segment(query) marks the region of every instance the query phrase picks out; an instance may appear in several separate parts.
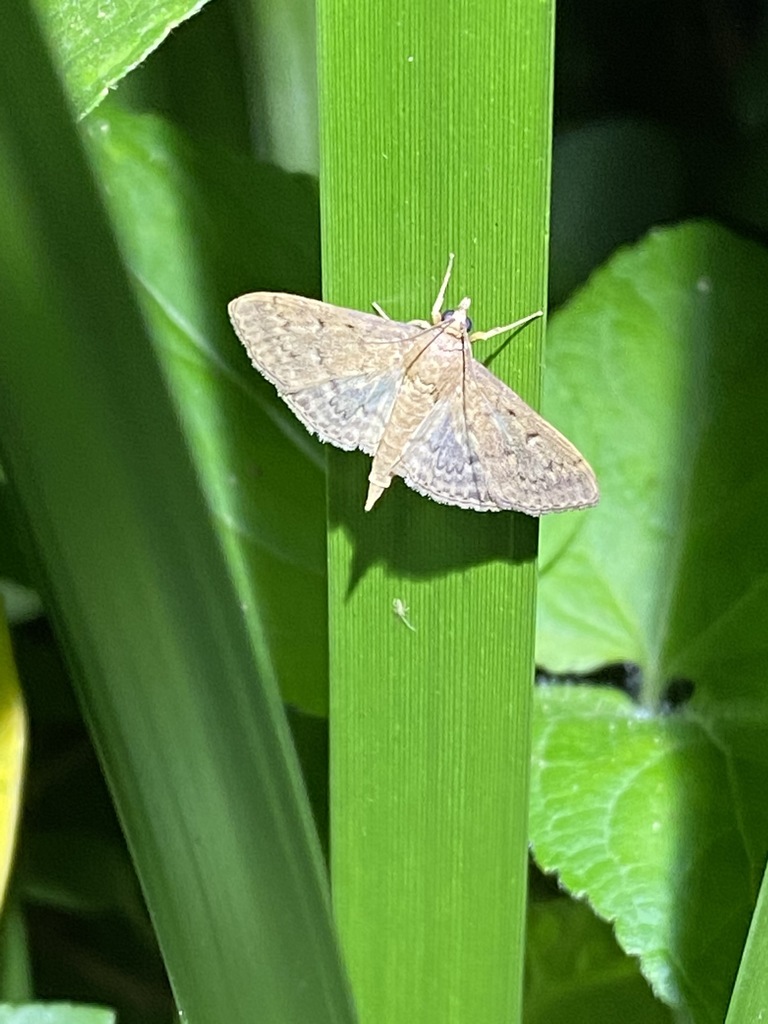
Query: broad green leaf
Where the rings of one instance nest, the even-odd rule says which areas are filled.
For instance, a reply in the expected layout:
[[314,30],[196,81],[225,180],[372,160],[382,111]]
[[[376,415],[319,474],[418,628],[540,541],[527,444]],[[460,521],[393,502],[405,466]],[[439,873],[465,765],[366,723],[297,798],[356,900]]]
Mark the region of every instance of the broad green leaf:
[[33,1003],[25,1005],[0,1005],[0,1024],[115,1024],[116,1017],[113,1011],[104,1008],[63,1003]]
[[207,0],[69,0],[35,0],[35,6],[47,33],[75,111],[82,116],[92,110],[123,77],[140,63],[182,22],[200,10]]
[[308,434],[251,364],[225,317],[227,302],[239,292],[268,289],[314,294],[318,289],[317,187],[309,180],[220,150],[197,148],[159,118],[103,110],[88,120],[89,137],[124,251],[181,415],[190,447],[222,538],[261,663],[274,667],[285,699],[307,711],[321,715],[327,708],[327,660],[325,550],[325,480],[323,447]]
[[[763,454],[768,443],[768,423],[761,410],[768,384],[768,254],[761,248],[709,223],[693,223],[653,233],[635,247],[617,254],[562,311],[551,328],[546,410],[580,445],[595,466],[602,488],[601,506],[579,521],[548,519],[543,529],[537,660],[548,670],[585,672],[616,661],[639,667],[639,704],[618,692],[555,686],[538,691],[531,836],[540,863],[613,922],[623,947],[637,956],[657,992],[674,1005],[687,1006],[699,1021],[722,1021],[768,849],[768,817],[764,797],[768,779],[765,636],[768,613],[768,543],[757,510],[768,501],[768,475]],[[691,703],[671,714],[662,713],[666,696],[682,684],[694,687]]]
[[653,704],[670,678],[691,678],[710,700],[722,695],[724,671],[733,677],[736,654],[739,670],[728,695],[759,696],[765,666],[750,637],[756,635],[768,602],[768,541],[749,515],[755,503],[768,496],[768,475],[761,457],[768,424],[758,413],[768,372],[768,305],[762,285],[768,262],[765,250],[711,224],[695,223],[654,233],[632,249],[622,251],[590,280],[553,322],[549,333],[545,412],[575,440],[596,468],[603,497],[598,508],[580,516],[549,517],[543,524],[537,662],[552,672],[585,672],[607,663],[632,662],[644,670],[645,704]]
[[526,954],[525,1024],[592,1024],[619,1020],[624,1024],[672,1024],[673,1016],[669,1008],[654,998],[634,958],[627,957],[617,944],[610,926],[596,916],[586,905],[562,896],[534,901],[529,907]]
[[740,965],[726,1019],[726,1024],[747,1024],[765,1017],[768,1006],[768,972],[764,969],[768,958],[768,901],[766,897],[768,886],[765,873]]
[[[545,686],[538,693],[531,798],[531,833],[536,859],[545,871],[557,871],[563,884],[576,896],[586,898],[600,915],[613,922],[618,940],[627,952],[640,957],[644,973],[658,994],[673,1006],[688,1006],[697,1021],[722,1021],[762,868],[757,830],[765,828],[763,812],[756,797],[748,801],[738,790],[748,766],[732,762],[733,754],[714,741],[707,722],[692,713],[650,717],[618,691],[589,687]],[[732,776],[732,786],[722,785],[721,779]]]

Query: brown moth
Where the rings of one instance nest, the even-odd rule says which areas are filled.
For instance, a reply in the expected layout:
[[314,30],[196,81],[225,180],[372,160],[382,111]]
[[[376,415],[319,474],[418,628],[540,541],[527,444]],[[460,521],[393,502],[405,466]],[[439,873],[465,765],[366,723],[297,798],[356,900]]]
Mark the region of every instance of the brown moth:
[[230,318],[253,363],[312,434],[342,449],[360,449],[373,457],[365,508],[369,511],[396,475],[402,477],[408,486],[438,502],[480,511],[515,510],[534,515],[592,506],[600,499],[594,471],[573,445],[473,356],[471,344],[514,330],[542,314],[541,310],[506,326],[470,334],[469,298],[463,298],[455,310],[441,312],[453,265],[453,253],[431,312],[431,323],[419,320],[403,323],[392,320],[374,303],[378,316],[291,294],[260,292],[243,295],[229,303]]

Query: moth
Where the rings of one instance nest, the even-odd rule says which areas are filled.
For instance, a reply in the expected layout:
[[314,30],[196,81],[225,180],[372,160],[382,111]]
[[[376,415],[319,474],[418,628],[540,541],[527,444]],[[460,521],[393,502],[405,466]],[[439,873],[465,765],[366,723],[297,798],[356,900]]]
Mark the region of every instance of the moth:
[[469,297],[463,298],[456,308],[441,312],[455,259],[452,253],[429,321],[395,322],[374,302],[375,315],[292,294],[260,292],[243,295],[228,304],[230,319],[252,362],[311,433],[344,450],[360,449],[373,458],[365,507],[368,512],[397,475],[411,488],[435,501],[478,511],[516,510],[532,516],[591,506],[600,500],[594,470],[570,442],[472,355],[472,344],[515,330],[543,313],[539,311],[513,323],[484,332],[472,332]]

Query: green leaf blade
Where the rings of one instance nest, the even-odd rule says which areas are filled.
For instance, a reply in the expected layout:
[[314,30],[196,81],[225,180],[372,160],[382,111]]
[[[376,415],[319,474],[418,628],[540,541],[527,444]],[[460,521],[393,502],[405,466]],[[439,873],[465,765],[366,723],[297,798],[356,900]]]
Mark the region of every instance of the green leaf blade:
[[181,23],[202,9],[208,0],[162,0],[150,3],[136,3],[131,0],[36,0],[35,5],[42,23],[47,32],[74,109],[80,117],[89,113],[121,79],[138,65]]
[[[536,524],[522,516],[479,514],[433,504],[395,481],[370,513],[363,513],[369,459],[332,452],[329,459],[331,642],[332,875],[337,919],[360,1014],[368,1022],[518,1020],[521,1004],[527,833],[526,819]],[[418,2],[405,9],[388,3],[369,11],[330,1],[319,7],[324,296],[331,302],[365,310],[374,299],[396,320],[428,317],[450,252],[457,253],[447,306],[470,294],[474,323],[482,330],[542,308],[546,285],[546,237],[551,118],[552,5],[488,3],[473,13]],[[532,402],[538,395],[542,323],[535,323],[495,360],[492,368]],[[395,600],[404,602],[414,633],[392,612]]]

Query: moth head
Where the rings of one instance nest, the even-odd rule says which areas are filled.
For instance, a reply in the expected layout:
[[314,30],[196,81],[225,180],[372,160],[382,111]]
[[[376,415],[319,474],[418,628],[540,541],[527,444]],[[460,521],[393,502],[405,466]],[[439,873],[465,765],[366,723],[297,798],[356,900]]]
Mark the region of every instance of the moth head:
[[461,301],[456,309],[451,309],[444,311],[441,315],[444,322],[452,321],[464,329],[467,333],[471,333],[473,324],[471,319],[468,315],[468,310],[472,300],[468,297],[464,297]]

